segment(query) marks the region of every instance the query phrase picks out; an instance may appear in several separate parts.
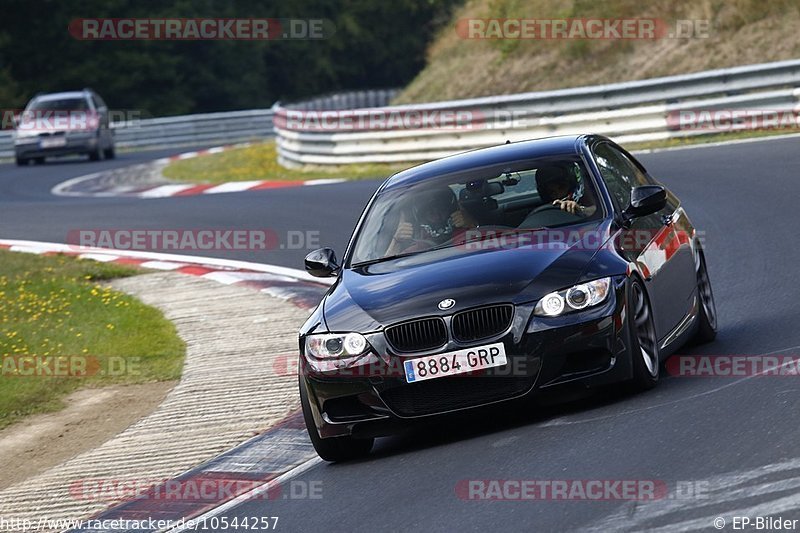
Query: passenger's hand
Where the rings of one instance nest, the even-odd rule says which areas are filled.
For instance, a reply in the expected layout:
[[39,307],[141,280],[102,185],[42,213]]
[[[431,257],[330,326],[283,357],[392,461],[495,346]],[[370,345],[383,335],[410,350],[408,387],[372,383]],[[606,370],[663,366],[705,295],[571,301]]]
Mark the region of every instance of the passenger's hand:
[[462,228],[466,228],[467,224],[464,215],[459,209],[450,215],[450,219],[452,223],[455,227]]

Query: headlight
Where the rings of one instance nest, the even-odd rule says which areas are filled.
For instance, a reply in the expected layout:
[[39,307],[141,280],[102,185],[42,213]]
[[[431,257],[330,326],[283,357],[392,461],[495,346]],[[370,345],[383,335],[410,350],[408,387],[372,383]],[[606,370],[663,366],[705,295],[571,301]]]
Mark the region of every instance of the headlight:
[[309,335],[306,340],[306,349],[307,353],[319,359],[359,356],[368,350],[369,345],[365,337],[358,333],[348,333],[346,334],[329,334]]
[[568,289],[547,294],[538,302],[534,310],[534,315],[554,317],[566,313],[583,309],[600,304],[607,298],[611,284],[611,278],[607,277],[574,286]]

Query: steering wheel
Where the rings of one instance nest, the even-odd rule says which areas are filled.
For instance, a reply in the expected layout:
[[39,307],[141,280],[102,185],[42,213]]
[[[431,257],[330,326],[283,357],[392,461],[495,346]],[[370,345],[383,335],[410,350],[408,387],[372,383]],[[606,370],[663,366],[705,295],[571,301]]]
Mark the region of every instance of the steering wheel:
[[494,230],[513,229],[513,227],[512,226],[497,224],[487,224],[485,225],[477,225],[475,229],[486,230]]
[[540,206],[533,210],[530,214],[534,214],[546,211],[553,210],[561,210],[561,208],[551,203],[547,203]]

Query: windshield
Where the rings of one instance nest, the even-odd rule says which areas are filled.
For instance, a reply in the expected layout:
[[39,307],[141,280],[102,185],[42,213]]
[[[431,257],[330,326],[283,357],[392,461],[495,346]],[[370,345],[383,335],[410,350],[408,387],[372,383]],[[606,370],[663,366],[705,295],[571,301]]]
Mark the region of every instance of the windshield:
[[27,111],[41,111],[45,110],[50,111],[85,111],[89,109],[87,101],[83,98],[66,98],[62,99],[47,99],[37,100],[31,103]]
[[481,233],[477,230],[523,230],[570,225],[599,218],[602,214],[595,188],[580,158],[576,156],[512,162],[500,166],[480,168],[430,179],[406,187],[390,189],[379,194],[366,216],[355,242],[350,264],[355,265],[452,246]]

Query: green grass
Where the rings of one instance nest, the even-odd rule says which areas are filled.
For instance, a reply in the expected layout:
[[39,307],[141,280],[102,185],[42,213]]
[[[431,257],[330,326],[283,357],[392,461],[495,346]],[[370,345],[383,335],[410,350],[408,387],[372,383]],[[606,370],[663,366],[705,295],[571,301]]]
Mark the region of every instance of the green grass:
[[[0,376],[0,429],[24,417],[36,413],[54,411],[63,407],[62,398],[77,388],[174,380],[180,377],[185,348],[174,327],[157,309],[145,305],[133,298],[104,286],[101,281],[133,275],[138,271],[127,267],[62,256],[46,256],[0,251],[0,352],[3,364]],[[54,357],[73,357],[71,361],[86,364],[87,375],[23,375],[28,367],[21,364],[21,356]]]
[[349,165],[333,167],[318,167],[298,169],[287,169],[278,164],[276,147],[273,141],[252,145],[248,147],[231,149],[225,152],[172,162],[164,170],[164,176],[175,181],[194,183],[220,183],[236,181],[265,180],[279,180],[300,181],[331,178],[340,178],[353,180],[362,179],[385,178],[408,165],[375,164]]
[[[354,165],[304,170],[286,169],[278,165],[273,142],[268,142],[231,150],[221,153],[173,162],[165,170],[165,175],[170,179],[195,183],[221,183],[229,181],[258,180],[307,180],[325,178],[364,179],[375,178],[384,178],[418,162],[394,165],[383,164],[365,165]],[[626,143],[625,148],[631,150],[642,150],[686,146],[715,142],[798,133],[794,130],[776,129],[765,130],[728,132],[637,143]]]
[[[800,56],[800,41],[796,37],[800,14],[800,5],[794,0],[676,0],[669,2],[642,2],[638,0],[610,0],[602,2],[587,0],[468,0],[455,10],[449,23],[444,24],[428,46],[425,66],[395,99],[394,104],[426,102],[559,89],[636,80],[765,62],[792,59]],[[524,39],[504,38],[466,39],[456,31],[458,21],[474,19],[661,19],[669,30],[674,30],[678,21],[709,21],[709,31],[692,38],[664,39]]]

